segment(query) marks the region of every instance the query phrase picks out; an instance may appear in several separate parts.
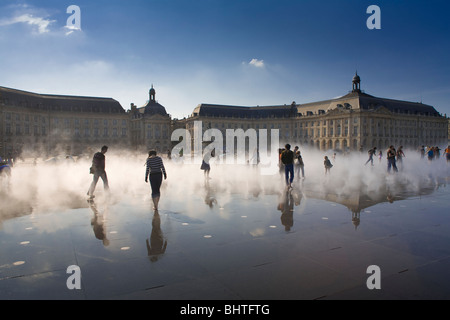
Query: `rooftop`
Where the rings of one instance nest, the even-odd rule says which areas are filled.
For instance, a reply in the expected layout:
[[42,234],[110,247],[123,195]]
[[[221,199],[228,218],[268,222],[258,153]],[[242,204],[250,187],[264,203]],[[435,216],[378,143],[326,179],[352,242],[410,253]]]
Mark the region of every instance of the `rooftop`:
[[77,96],[62,95],[40,94],[4,87],[0,87],[0,102],[13,107],[17,107],[28,108],[46,111],[84,112],[118,113],[125,113],[125,111],[118,101],[111,98]]

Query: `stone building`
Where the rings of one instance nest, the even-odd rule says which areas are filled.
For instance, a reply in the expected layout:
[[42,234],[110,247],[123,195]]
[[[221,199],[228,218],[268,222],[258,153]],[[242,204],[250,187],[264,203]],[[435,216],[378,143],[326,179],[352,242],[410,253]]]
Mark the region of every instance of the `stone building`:
[[281,106],[248,107],[202,104],[196,107],[191,115],[186,121],[186,128],[191,131],[195,121],[202,121],[204,130],[211,128],[217,128],[224,131],[228,129],[279,129],[280,145],[287,143],[314,147],[324,150],[365,150],[373,147],[386,148],[391,145],[416,148],[421,145],[442,145],[447,143],[448,137],[448,119],[436,111],[434,107],[425,104],[377,97],[367,94],[360,89],[360,78],[356,73],[352,80],[352,90],[347,94],[338,98],[310,103],[285,105]]
[[111,98],[86,97],[40,94],[0,87],[0,156],[5,157],[27,154],[31,156],[50,156],[63,153],[77,155],[97,149],[106,144],[112,146],[116,149],[123,148],[140,152],[146,152],[150,149],[155,149],[161,153],[166,153],[179,142],[171,141],[172,132],[176,129],[186,129],[194,137],[193,131],[196,120],[201,122],[203,131],[214,128],[220,130],[225,138],[227,129],[255,129],[258,134],[260,129],[267,129],[267,140],[270,145],[271,130],[278,129],[280,145],[288,144],[313,147],[323,150],[365,150],[375,146],[380,149],[392,145],[416,148],[422,145],[437,145],[442,147],[448,145],[449,129],[448,117],[440,115],[433,106],[420,103],[381,98],[370,95],[360,90],[361,79],[356,73],[352,80],[352,90],[339,98],[302,104],[293,103],[286,105],[264,106],[238,106],[207,104],[200,104],[193,111],[190,117],[180,120],[171,118],[164,107],[156,101],[156,91],[152,86],[149,92],[149,101],[140,108],[131,103],[131,110],[125,111],[118,101]]
[[159,152],[166,152],[171,149],[171,141],[172,121],[170,116],[164,107],[156,101],[156,91],[152,86],[149,92],[149,100],[145,106],[139,108],[132,104],[131,103],[130,122],[130,144],[134,150],[139,150],[145,152],[151,149],[154,149]]
[[118,101],[110,98],[102,98],[70,96],[39,94],[7,88],[0,86],[0,155],[4,157],[28,156],[45,157],[61,154],[81,154],[89,148],[98,149],[103,145],[115,145],[121,147],[129,146],[129,117]]

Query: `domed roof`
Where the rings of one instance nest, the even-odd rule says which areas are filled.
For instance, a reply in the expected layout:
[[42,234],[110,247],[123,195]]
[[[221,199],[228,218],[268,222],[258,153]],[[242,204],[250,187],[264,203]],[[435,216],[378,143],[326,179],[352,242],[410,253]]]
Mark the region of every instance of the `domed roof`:
[[358,74],[356,72],[355,75],[352,80],[352,82],[360,82],[360,78]]
[[149,92],[150,96],[150,100],[149,101],[145,107],[144,114],[151,115],[157,115],[168,116],[168,115],[165,108],[156,101],[156,91],[153,86],[153,83],[152,86]]
[[168,115],[164,106],[161,105],[155,101],[149,101],[149,103],[145,106],[145,110],[144,112],[145,114],[154,115],[158,114],[163,116],[167,116]]

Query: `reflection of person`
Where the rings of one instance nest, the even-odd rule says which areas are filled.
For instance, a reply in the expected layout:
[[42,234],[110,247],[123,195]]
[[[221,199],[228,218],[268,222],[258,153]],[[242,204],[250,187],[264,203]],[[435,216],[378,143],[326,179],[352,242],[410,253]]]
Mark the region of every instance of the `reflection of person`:
[[147,164],[145,178],[145,182],[147,183],[150,176],[150,183],[152,191],[152,198],[154,206],[154,210],[158,210],[158,205],[160,197],[160,189],[162,182],[162,178],[167,179],[167,176],[163,162],[161,157],[157,156],[157,152],[154,150],[149,151],[149,156],[147,160]]
[[214,205],[217,204],[217,201],[211,189],[210,185],[209,180],[205,180],[205,187],[206,191],[205,198],[205,203],[211,208],[213,208]]
[[294,220],[293,222],[294,200],[292,193],[289,191],[287,191],[282,194],[281,200],[278,205],[278,211],[279,209],[282,213],[280,218],[283,226],[284,224],[285,230],[286,231],[290,231],[292,226],[293,226]]
[[87,194],[91,200],[94,198],[93,192],[94,193],[98,179],[101,178],[103,182],[105,191],[109,191],[109,186],[107,176],[105,169],[105,163],[106,161],[105,154],[108,150],[108,146],[103,146],[100,152],[95,153],[92,162],[91,170],[91,174],[93,174],[93,180]]
[[91,224],[93,228],[94,234],[97,239],[102,240],[104,246],[108,246],[109,244],[109,240],[107,239],[103,221],[103,216],[100,215],[95,203],[92,199],[89,202],[90,207],[92,210],[94,214],[94,216],[91,220]]
[[160,256],[166,252],[167,242],[164,238],[161,228],[161,220],[158,211],[155,211],[152,222],[152,229],[150,237],[150,241],[146,238],[147,251],[149,257],[152,262],[156,262],[160,257]]
[[291,193],[294,200],[294,202],[295,206],[299,206],[301,203],[301,202],[303,195],[301,192],[294,190],[292,190]]

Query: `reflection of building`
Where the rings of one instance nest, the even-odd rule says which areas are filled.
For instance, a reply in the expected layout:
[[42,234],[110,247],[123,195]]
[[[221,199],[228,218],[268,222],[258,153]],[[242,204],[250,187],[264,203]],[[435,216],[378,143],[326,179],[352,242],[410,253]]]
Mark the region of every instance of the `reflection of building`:
[[345,190],[345,192],[339,189],[339,193],[330,192],[329,190],[321,192],[315,188],[306,188],[302,190],[303,194],[308,197],[341,204],[348,208],[352,213],[352,222],[356,229],[360,223],[360,215],[363,210],[381,203],[388,202],[392,203],[396,201],[402,200],[420,195],[425,195],[433,193],[439,185],[447,183],[445,178],[440,182],[428,180],[422,182],[418,185],[419,189],[413,188],[409,182],[403,182],[403,183],[394,181],[391,183],[381,184],[378,190],[372,190],[368,191],[367,187],[362,181],[349,190]]
[[260,129],[268,129],[268,143],[270,143],[270,129],[279,129],[280,145],[286,142],[303,146],[313,146],[322,150],[335,149],[350,150],[368,149],[374,146],[381,149],[391,145],[417,148],[421,145],[448,145],[448,119],[440,114],[431,106],[419,103],[374,97],[363,92],[360,87],[360,78],[356,73],[352,80],[352,91],[341,97],[328,100],[303,104],[293,103],[289,105],[244,107],[223,105],[201,104],[196,107],[189,118],[180,120],[172,119],[164,107],[156,101],[156,92],[152,85],[148,104],[139,108],[131,104],[131,111],[125,111],[118,101],[108,98],[81,97],[38,94],[0,87],[0,155],[5,157],[16,152],[27,151],[35,151],[39,153],[53,153],[57,150],[77,154],[89,147],[98,148],[102,145],[107,144],[114,148],[125,147],[134,150],[147,151],[153,148],[160,152],[165,152],[172,148],[171,135],[175,129],[182,128],[189,130],[193,138],[194,121],[202,121],[202,131],[212,128],[219,129],[225,138],[227,129],[255,129],[258,135]]

